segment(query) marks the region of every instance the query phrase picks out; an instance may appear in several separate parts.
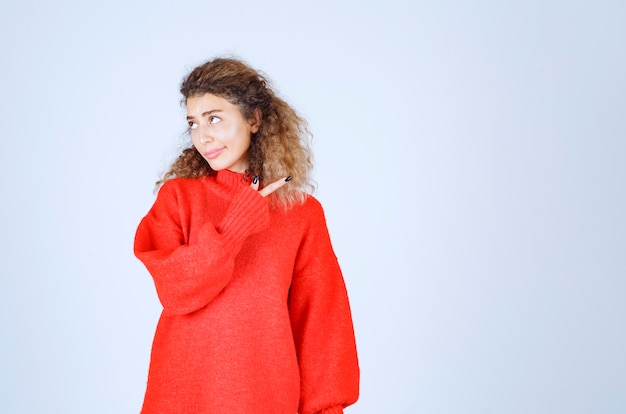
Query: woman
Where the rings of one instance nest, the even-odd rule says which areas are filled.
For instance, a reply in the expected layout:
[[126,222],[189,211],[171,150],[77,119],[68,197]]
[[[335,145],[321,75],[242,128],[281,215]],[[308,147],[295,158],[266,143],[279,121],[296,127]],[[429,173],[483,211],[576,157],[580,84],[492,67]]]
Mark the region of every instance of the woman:
[[155,335],[142,414],[158,413],[335,414],[358,399],[359,371],[350,309],[343,278],[331,245],[322,207],[306,190],[312,188],[310,174],[312,166],[305,121],[272,90],[263,76],[239,60],[218,58],[196,67],[181,84],[193,146],[186,148],[163,177],[155,203],[137,229],[134,251],[153,277],[163,310]]

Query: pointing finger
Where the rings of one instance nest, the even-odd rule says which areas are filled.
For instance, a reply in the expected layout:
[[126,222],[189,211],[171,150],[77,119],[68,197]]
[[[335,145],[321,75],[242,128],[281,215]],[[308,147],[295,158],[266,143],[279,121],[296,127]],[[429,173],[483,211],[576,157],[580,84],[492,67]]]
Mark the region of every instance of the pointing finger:
[[270,184],[260,190],[260,194],[265,197],[278,189],[289,182],[292,178],[293,177],[289,176],[282,179],[281,179]]

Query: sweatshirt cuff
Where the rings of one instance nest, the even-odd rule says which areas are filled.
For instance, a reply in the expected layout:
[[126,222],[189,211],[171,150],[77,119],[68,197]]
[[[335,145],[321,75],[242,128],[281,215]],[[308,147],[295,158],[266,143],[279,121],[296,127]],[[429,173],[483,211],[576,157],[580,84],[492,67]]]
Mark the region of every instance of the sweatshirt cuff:
[[269,208],[267,200],[256,191],[248,188],[244,188],[233,201],[221,222],[216,228],[219,233],[223,235],[226,241],[226,247],[231,248],[242,243],[250,235],[258,232],[266,228],[269,223]]

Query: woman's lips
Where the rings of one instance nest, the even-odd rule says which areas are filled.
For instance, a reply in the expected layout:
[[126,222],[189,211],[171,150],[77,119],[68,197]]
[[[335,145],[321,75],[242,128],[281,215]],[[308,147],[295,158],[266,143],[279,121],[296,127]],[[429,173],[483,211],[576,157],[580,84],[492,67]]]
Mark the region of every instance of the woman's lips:
[[204,152],[204,156],[208,159],[213,159],[220,155],[220,153],[226,148],[224,147],[225,148],[220,148],[206,151]]

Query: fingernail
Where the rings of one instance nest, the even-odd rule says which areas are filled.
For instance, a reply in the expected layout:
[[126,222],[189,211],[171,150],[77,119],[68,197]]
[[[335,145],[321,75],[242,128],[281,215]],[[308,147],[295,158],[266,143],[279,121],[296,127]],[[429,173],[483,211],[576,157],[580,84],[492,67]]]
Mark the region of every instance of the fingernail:
[[253,179],[253,184],[257,184],[259,180],[259,176],[255,176]]
[[285,178],[285,182],[287,182],[291,180],[292,180],[292,176],[289,176]]

